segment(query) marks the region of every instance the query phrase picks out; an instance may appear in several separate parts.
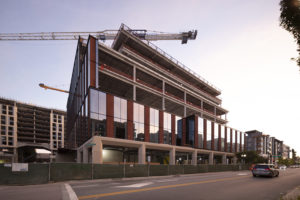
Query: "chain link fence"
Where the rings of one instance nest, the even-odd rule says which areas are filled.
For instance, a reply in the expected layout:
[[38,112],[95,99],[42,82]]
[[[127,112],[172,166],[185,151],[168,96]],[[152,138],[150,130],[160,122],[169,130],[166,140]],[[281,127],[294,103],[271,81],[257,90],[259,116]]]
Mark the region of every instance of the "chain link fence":
[[159,176],[202,173],[212,172],[231,171],[248,170],[250,166],[246,165],[171,165],[150,165],[128,164],[121,165],[105,164],[89,164],[67,163],[49,163],[45,164],[28,164],[28,171],[13,172],[11,165],[0,164],[0,185],[18,185],[41,184],[51,182],[55,182],[73,180],[85,180],[98,179],[115,178],[136,177]]

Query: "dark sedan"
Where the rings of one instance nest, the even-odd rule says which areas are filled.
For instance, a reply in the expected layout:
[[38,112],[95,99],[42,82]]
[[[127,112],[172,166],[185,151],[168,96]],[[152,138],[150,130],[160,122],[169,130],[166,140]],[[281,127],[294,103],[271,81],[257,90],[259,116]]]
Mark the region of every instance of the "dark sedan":
[[276,176],[277,177],[279,176],[279,172],[275,167],[273,164],[257,164],[253,167],[252,172],[252,173],[254,177],[259,176],[268,176],[272,177]]

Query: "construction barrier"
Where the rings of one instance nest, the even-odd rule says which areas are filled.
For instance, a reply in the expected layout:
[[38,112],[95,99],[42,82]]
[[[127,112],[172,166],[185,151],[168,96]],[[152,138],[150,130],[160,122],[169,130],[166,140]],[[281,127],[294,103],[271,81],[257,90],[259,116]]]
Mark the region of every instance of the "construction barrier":
[[73,180],[83,180],[98,179],[115,178],[136,177],[159,176],[202,173],[211,172],[232,171],[245,170],[249,169],[249,165],[151,165],[129,164],[90,164],[68,163],[59,163],[33,164],[28,164],[28,169],[21,171],[12,171],[12,167],[11,164],[0,164],[0,185],[18,185],[41,184],[51,182],[55,182]]

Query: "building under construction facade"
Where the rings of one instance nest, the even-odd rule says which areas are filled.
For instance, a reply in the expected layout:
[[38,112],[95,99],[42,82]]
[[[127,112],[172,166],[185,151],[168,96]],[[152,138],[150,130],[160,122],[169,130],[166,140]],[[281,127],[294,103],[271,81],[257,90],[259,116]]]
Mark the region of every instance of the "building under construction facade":
[[76,53],[67,106],[67,141],[72,147],[77,149],[77,162],[110,163],[130,162],[142,164],[148,163],[175,164],[227,163],[231,162],[235,152],[243,151],[245,147],[245,135],[240,131],[226,126],[227,122],[226,115],[228,111],[221,106],[220,90],[160,49],[151,43],[136,37],[135,32],[124,25],[122,25],[111,47],[102,44],[95,38],[90,36],[87,41],[79,39]]
[[39,148],[46,149],[52,152],[56,152],[60,148],[64,148],[65,144],[65,136],[66,113],[63,111],[45,108],[34,105],[23,103],[8,99],[0,98],[0,119],[1,117],[0,125],[1,129],[0,152],[0,160],[3,160],[7,162],[31,162],[37,153],[33,152],[35,148]]

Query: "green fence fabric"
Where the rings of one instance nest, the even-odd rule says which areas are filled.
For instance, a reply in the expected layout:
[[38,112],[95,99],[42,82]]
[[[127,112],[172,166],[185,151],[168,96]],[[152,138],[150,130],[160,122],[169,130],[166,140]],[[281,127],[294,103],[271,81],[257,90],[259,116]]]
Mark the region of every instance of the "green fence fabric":
[[169,168],[169,174],[172,175],[184,174],[184,165],[170,165]]
[[149,165],[149,176],[162,176],[169,175],[169,165]]
[[133,165],[125,165],[125,172],[124,177],[143,177],[148,176],[148,166],[146,165],[135,165],[131,164]]
[[128,164],[124,165],[102,164],[90,164],[68,163],[53,163],[49,164],[28,164],[28,172],[12,172],[11,167],[6,167],[2,164],[0,164],[0,184],[10,185],[15,184],[22,185],[47,183],[50,181],[56,182],[61,181],[91,179],[120,178],[129,177],[163,176],[168,175],[190,174],[212,172],[231,171],[246,170],[250,169],[248,165],[183,165],[150,165]]
[[92,165],[90,164],[86,164],[68,163],[51,163],[50,166],[50,181],[57,181],[76,180],[91,179],[92,177]]
[[48,164],[29,164],[28,167],[28,171],[26,172],[12,172],[12,168],[10,167],[4,167],[4,164],[0,164],[0,184],[4,185],[12,185],[16,184],[19,185],[40,184],[48,183],[48,179],[49,169]]
[[93,179],[97,179],[114,178],[120,178],[124,177],[124,166],[122,165],[100,164],[93,164]]

